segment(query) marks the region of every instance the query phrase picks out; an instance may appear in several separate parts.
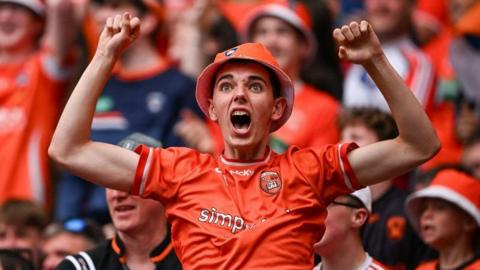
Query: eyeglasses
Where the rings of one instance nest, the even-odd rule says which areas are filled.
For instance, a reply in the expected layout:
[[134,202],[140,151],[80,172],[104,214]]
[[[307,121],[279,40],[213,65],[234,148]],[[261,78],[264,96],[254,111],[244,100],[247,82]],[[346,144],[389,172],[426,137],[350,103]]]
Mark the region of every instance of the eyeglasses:
[[344,202],[332,201],[331,204],[335,205],[339,205],[349,207],[354,209],[358,209],[363,207],[362,206],[354,205],[356,204]]

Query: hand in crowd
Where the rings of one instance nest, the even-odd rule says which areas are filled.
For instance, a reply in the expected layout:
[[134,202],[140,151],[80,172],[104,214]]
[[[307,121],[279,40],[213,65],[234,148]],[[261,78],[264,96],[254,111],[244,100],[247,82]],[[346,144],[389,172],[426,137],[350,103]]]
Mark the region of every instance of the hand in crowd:
[[363,20],[360,24],[356,22],[352,22],[348,25],[345,25],[340,28],[336,28],[333,33],[335,39],[338,43],[340,45],[338,54],[340,59],[344,59],[357,64],[364,64],[376,57],[383,54],[380,42],[377,36],[368,22]]
[[111,17],[107,18],[106,24],[100,36],[98,45],[97,50],[97,54],[102,54],[103,56],[112,57],[116,60],[121,53],[121,52],[127,48],[130,44],[134,42],[139,35],[141,23],[139,17],[133,17],[133,19],[129,13],[125,13],[122,15],[117,15],[113,18]]
[[182,121],[178,123],[175,127],[175,133],[183,139],[187,146],[194,148],[201,152],[207,153],[209,152],[213,152],[214,148],[213,142],[208,128],[204,121],[193,113],[191,110],[185,109],[181,112]]

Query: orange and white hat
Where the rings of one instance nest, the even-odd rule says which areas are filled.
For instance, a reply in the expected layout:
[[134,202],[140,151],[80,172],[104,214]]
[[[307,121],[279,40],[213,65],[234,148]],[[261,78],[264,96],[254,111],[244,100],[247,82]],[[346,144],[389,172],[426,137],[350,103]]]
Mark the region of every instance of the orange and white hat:
[[12,3],[20,5],[25,7],[31,10],[36,14],[42,17],[44,17],[45,13],[45,5],[43,1],[39,0],[0,0],[0,3]]
[[294,3],[290,3],[293,1],[280,1],[277,3],[272,3],[259,6],[247,14],[242,33],[242,40],[247,41],[252,40],[252,31],[255,24],[260,18],[267,17],[274,17],[284,21],[300,31],[300,32],[304,37],[307,43],[309,59],[315,57],[317,46],[317,42],[312,30],[312,21],[309,12],[305,6],[297,1]]
[[419,230],[419,220],[422,213],[424,198],[438,198],[449,202],[457,206],[468,214],[473,217],[479,227],[480,227],[480,181],[462,172],[452,169],[445,169],[437,174],[430,185],[426,188],[418,191],[410,195],[406,201],[406,212],[412,224],[417,231]]
[[200,108],[207,117],[209,116],[209,100],[212,95],[213,86],[216,75],[220,67],[229,61],[241,59],[251,61],[259,64],[271,70],[277,77],[280,83],[281,96],[285,98],[287,102],[286,108],[282,117],[278,120],[272,123],[270,131],[272,132],[278,129],[287,121],[291,114],[293,108],[294,96],[294,86],[291,80],[285,72],[281,68],[269,51],[262,45],[258,43],[246,43],[217,54],[213,62],[205,68],[197,78],[196,91],[196,96],[197,102]]

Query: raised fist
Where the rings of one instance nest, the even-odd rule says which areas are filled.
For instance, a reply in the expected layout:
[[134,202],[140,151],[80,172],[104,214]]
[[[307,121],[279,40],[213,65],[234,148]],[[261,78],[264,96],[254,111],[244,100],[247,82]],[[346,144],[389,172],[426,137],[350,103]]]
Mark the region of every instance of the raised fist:
[[363,20],[360,24],[356,22],[352,22],[348,25],[345,25],[340,28],[336,28],[333,32],[333,36],[340,46],[338,54],[341,59],[344,59],[357,64],[364,64],[383,54],[380,42],[369,23]]
[[139,34],[140,30],[140,19],[136,17],[132,18],[129,13],[125,13],[122,15],[117,15],[113,18],[111,17],[107,18],[105,26],[100,36],[97,48],[97,53],[103,54],[104,56],[117,58],[125,48],[135,41]]

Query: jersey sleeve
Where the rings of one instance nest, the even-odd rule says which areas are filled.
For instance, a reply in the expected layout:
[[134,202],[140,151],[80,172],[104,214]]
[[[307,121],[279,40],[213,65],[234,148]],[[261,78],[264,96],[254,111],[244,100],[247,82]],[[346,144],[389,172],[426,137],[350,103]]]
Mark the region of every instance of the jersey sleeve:
[[325,205],[340,195],[347,194],[364,187],[358,181],[348,160],[347,154],[358,147],[354,142],[334,145],[327,145],[319,148],[315,147],[303,149],[292,154],[292,161],[297,171],[310,183],[318,197]]
[[201,154],[191,149],[178,147],[164,148],[150,148],[144,145],[140,145],[135,150],[140,156],[136,171],[134,182],[130,192],[132,194],[161,201],[162,203],[167,204],[174,199],[183,180],[186,177],[200,168],[201,164],[206,161],[201,159]]

